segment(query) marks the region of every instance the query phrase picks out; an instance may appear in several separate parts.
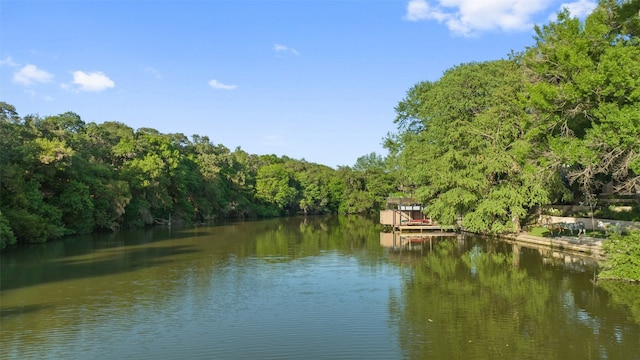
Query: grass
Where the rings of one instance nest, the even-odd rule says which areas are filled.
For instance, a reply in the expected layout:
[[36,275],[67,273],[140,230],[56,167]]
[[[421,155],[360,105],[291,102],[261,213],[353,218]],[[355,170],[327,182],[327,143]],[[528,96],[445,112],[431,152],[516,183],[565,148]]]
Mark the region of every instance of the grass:
[[589,231],[587,232],[586,232],[585,236],[595,238],[606,238],[606,235],[601,231]]
[[548,237],[550,234],[547,228],[541,227],[533,227],[529,230],[529,234],[533,236]]
[[[532,227],[527,231],[530,235],[534,236],[545,237],[551,237],[551,234],[547,228],[538,226],[536,227]],[[587,231],[586,234],[580,236],[595,238],[606,238],[604,232],[600,231]],[[565,230],[561,235],[568,236],[571,234]],[[577,236],[577,234],[573,236]]]

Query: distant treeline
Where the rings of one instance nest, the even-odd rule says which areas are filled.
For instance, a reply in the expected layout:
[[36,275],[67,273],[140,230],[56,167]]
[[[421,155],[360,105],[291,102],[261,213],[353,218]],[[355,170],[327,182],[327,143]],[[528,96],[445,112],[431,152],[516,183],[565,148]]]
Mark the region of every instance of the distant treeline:
[[224,218],[257,218],[298,214],[367,213],[380,208],[391,189],[390,175],[384,171],[381,156],[374,154],[361,157],[354,167],[341,167],[337,169],[284,156],[249,154],[239,148],[232,151],[222,145],[213,144],[208,137],[195,135],[190,139],[182,134],[164,134],[149,128],[134,129],[120,122],[86,123],[74,112],[42,117],[31,115],[21,117],[12,105],[0,101],[0,248],[19,243],[37,243],[69,235],[171,222],[198,223]]

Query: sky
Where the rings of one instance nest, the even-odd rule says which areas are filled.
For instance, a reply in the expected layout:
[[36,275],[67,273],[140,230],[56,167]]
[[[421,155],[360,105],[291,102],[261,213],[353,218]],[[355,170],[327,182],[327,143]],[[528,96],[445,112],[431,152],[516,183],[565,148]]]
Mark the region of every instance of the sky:
[[119,121],[135,129],[152,128],[164,133],[208,136],[213,143],[259,155],[273,154],[330,166],[353,166],[359,157],[375,152],[385,157],[383,138],[396,130],[394,109],[416,82],[437,80],[447,69],[463,63],[502,59],[535,44],[533,26],[548,23],[564,6],[581,18],[595,7],[594,1],[511,0],[123,0],[0,0],[0,100],[15,106],[20,116],[31,115],[48,116],[73,111],[85,122]]

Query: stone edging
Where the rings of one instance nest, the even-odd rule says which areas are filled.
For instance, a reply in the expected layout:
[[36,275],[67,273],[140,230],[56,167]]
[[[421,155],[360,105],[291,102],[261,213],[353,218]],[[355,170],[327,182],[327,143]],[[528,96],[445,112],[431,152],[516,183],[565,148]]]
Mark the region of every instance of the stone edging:
[[500,237],[509,241],[520,243],[524,245],[531,245],[535,247],[542,247],[551,250],[556,249],[559,251],[564,251],[598,260],[604,260],[604,254],[602,250],[602,239],[587,237],[563,237],[549,238],[524,234],[511,234],[509,235],[500,235]]
[[622,230],[627,229],[636,229],[640,230],[640,222],[625,221],[608,219],[596,218],[593,219],[589,218],[564,217],[547,215],[540,215],[537,223],[541,224],[564,223],[568,224],[583,223],[585,228],[588,230],[604,230],[608,227],[618,227]]

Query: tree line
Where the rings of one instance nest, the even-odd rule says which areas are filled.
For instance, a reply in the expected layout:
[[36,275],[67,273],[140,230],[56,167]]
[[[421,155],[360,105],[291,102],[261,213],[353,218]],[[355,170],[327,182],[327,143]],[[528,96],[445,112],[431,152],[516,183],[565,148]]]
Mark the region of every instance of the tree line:
[[85,123],[77,113],[69,112],[58,115],[42,117],[35,115],[20,116],[12,105],[0,101],[0,248],[19,243],[38,243],[68,235],[172,222],[197,223],[228,218],[255,218],[302,214],[346,213],[368,213],[381,207],[392,182],[384,179],[390,176],[382,166],[381,156],[374,154],[361,157],[352,168],[347,166],[335,168],[283,156],[250,154],[238,148],[232,151],[221,144],[213,144],[208,136],[194,135],[190,138],[182,134],[164,134],[150,128],[134,129],[120,122]]
[[617,195],[629,195],[640,203],[640,1],[601,0],[596,8],[584,21],[574,17],[566,10],[548,24],[535,27],[534,44],[501,60],[461,64],[448,69],[438,80],[417,82],[395,108],[397,131],[384,137],[385,157],[373,153],[360,157],[353,166],[333,168],[284,156],[248,154],[238,147],[233,151],[201,135],[163,134],[149,127],[135,130],[120,122],[86,123],[73,111],[53,116],[19,115],[13,106],[0,101],[0,248],[17,243],[42,242],[65,235],[140,226],[171,221],[202,222],[225,218],[255,218],[297,214],[366,213],[380,209],[389,195],[413,197],[425,205],[426,213],[446,225],[461,219],[466,229],[481,233],[517,232],[541,204],[576,203],[595,204],[605,184]]

